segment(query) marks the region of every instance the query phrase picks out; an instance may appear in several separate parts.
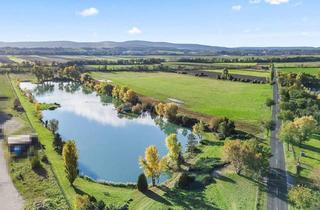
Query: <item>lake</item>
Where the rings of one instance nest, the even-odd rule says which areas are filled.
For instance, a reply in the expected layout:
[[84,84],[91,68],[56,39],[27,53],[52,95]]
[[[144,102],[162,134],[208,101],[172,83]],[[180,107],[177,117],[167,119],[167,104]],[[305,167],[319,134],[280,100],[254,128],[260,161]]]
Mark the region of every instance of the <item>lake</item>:
[[[96,93],[86,89],[75,83],[59,83],[51,82],[44,84],[34,84],[27,82],[21,82],[20,87],[31,91],[38,102],[47,103],[58,103],[62,106],[54,111],[47,110],[43,111],[43,120],[57,119],[59,122],[59,129],[58,131],[64,140],[75,140],[79,154],[79,164],[80,174],[88,176],[96,180],[102,180],[114,182],[136,182],[138,176],[142,171],[139,166],[138,161],[139,157],[144,155],[145,148],[151,145],[157,146],[160,156],[167,154],[167,149],[165,145],[165,140],[166,136],[172,133],[176,133],[179,141],[182,144],[184,151],[187,143],[187,136],[191,133],[190,130],[180,127],[160,118],[153,118],[150,114],[146,113],[138,117],[131,116],[117,113],[116,106],[120,103],[111,97],[105,96],[100,97]],[[167,176],[162,176],[161,181],[165,180]]]

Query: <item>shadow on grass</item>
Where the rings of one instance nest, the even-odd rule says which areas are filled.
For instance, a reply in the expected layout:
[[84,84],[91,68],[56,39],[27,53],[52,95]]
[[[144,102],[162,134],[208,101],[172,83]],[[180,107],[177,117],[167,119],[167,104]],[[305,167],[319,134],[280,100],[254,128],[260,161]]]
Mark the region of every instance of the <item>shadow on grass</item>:
[[237,182],[232,179],[228,177],[217,173],[218,174],[214,174],[214,178],[222,181],[231,183],[236,184],[236,183]]
[[142,193],[146,196],[153,200],[166,205],[171,206],[172,204],[167,200],[165,198],[150,190],[147,190],[149,191]]
[[40,166],[32,170],[36,173],[36,174],[44,178],[48,178],[48,174],[46,169],[41,165]]
[[320,153],[320,148],[315,147],[310,145],[303,144],[299,147],[302,149],[312,151],[318,153]]
[[208,203],[208,202],[205,197],[203,192],[204,188],[196,186],[195,187],[196,184],[189,187],[191,188],[185,189],[180,189],[176,188],[170,189],[166,187],[161,187],[161,189],[165,192],[164,196],[173,203],[184,208],[185,209],[211,209],[215,210],[219,209],[212,203]]
[[223,146],[224,145],[224,141],[215,141],[204,139],[202,140],[201,141],[202,146],[203,145],[212,146]]

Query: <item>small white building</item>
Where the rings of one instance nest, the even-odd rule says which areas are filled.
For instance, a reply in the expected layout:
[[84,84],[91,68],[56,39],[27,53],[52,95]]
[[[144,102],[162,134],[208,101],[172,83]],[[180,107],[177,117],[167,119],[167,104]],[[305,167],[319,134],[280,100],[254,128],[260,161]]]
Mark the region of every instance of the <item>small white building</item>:
[[10,153],[14,154],[18,156],[26,152],[28,152],[27,151],[31,145],[35,145],[38,141],[37,135],[12,135],[14,136],[9,136],[7,139],[8,146]]

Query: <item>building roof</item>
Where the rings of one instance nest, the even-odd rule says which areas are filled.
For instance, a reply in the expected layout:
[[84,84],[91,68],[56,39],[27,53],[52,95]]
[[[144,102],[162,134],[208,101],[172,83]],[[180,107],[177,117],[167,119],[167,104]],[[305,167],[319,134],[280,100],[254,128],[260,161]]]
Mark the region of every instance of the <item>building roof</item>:
[[16,135],[8,137],[8,145],[21,144],[30,144],[32,141],[32,136],[30,135]]

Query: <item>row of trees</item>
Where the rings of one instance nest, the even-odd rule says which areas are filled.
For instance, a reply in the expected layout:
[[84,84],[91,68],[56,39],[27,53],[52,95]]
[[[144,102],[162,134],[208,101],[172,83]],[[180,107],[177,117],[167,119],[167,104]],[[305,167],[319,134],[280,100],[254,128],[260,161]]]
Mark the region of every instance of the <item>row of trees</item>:
[[64,64],[66,66],[71,66],[75,65],[79,66],[86,65],[145,65],[156,64],[160,64],[166,60],[159,58],[137,58],[135,59],[129,59],[109,60],[105,59],[95,60],[87,59],[70,61]]
[[[279,136],[280,140],[288,144],[288,152],[290,152],[290,147],[293,153],[295,153],[293,145],[301,147],[304,143],[310,139],[311,135],[317,131],[320,120],[320,102],[317,97],[309,92],[307,88],[320,88],[319,78],[315,76],[302,73],[300,74],[294,74],[279,74],[279,82],[282,87],[280,91],[281,98],[280,107],[280,118],[284,121],[281,127]],[[303,182],[305,185],[295,185],[289,189],[288,196],[289,201],[298,209],[319,209],[320,194],[318,192],[320,186],[319,177],[320,168],[316,167],[311,172],[311,176],[309,177],[312,182]],[[297,157],[296,173],[299,178],[302,169],[300,157]],[[298,178],[297,183],[301,182]]]

